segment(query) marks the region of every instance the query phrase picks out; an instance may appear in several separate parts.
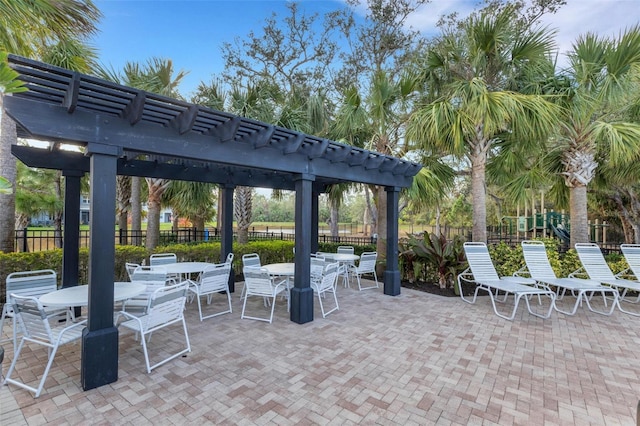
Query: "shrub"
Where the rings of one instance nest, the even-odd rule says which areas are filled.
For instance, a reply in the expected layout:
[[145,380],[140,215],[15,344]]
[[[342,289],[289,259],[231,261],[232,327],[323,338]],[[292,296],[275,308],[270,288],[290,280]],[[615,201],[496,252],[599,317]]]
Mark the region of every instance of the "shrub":
[[403,261],[409,264],[413,274],[415,277],[415,272],[419,270],[418,265],[423,264],[433,271],[441,288],[452,288],[456,275],[465,269],[465,264],[463,246],[463,240],[459,235],[449,242],[442,233],[439,237],[434,233],[423,232],[421,240],[417,238],[413,235],[409,235],[408,240],[402,245],[407,248],[402,253],[406,259]]

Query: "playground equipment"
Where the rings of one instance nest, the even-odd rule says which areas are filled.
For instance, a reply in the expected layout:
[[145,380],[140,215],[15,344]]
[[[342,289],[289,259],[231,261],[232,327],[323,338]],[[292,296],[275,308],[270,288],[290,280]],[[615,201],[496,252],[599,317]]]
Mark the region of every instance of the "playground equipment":
[[[554,237],[559,239],[563,245],[568,245],[570,241],[570,222],[568,214],[551,211],[546,211],[543,213],[535,213],[530,216],[504,216],[501,223],[508,228],[503,231],[511,235],[515,235],[517,239],[523,238]],[[591,240],[598,243],[607,243],[606,229],[609,225],[596,219],[593,223],[589,222],[590,236]]]

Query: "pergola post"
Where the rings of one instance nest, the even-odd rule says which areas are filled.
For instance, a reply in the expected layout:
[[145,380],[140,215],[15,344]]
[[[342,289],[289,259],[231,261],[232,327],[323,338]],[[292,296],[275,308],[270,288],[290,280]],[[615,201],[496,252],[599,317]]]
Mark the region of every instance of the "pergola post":
[[295,271],[294,286],[291,290],[290,303],[290,317],[291,321],[302,324],[313,321],[313,290],[310,286],[310,262],[312,218],[312,187],[315,176],[300,173],[295,180]]
[[115,227],[116,183],[117,160],[119,153],[118,147],[90,143],[87,147],[87,153],[90,157],[90,219],[88,313],[87,327],[83,330],[82,343],[81,378],[83,389],[88,390],[117,381],[118,373],[118,330],[113,323],[115,247],[114,233]]
[[[227,255],[232,252],[233,240],[233,211],[234,193],[235,185],[226,184],[223,186],[222,197],[220,207],[222,210],[221,246],[221,262],[225,260]],[[232,272],[229,277],[229,289],[231,293],[235,292],[235,274]]]
[[319,198],[320,192],[316,190],[312,191],[311,206],[311,232],[310,236],[311,248],[310,247],[311,253],[316,253],[319,249],[319,241],[318,243],[319,235]]
[[[61,276],[62,288],[77,286],[79,282],[79,238],[80,216],[80,207],[81,185],[80,181],[84,173],[74,170],[64,170],[62,174],[65,176],[65,186],[63,238],[62,277]],[[81,307],[75,307],[74,312],[76,316],[81,316]]]
[[385,187],[387,198],[387,252],[386,267],[384,275],[384,294],[394,296],[399,295],[401,286],[400,274],[398,264],[398,241],[399,233],[398,228],[399,214],[398,210],[399,206],[399,197],[400,187]]
[[62,278],[62,288],[78,286],[79,276],[79,238],[80,216],[80,207],[81,185],[80,181],[84,173],[76,170],[64,170],[62,174],[65,178],[65,182],[63,239]]

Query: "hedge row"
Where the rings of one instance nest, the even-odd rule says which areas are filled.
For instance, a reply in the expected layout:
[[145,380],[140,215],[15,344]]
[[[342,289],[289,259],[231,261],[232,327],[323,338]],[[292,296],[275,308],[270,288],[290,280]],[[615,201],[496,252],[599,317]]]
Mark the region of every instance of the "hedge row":
[[[176,244],[156,247],[153,251],[148,251],[145,247],[133,246],[115,246],[115,260],[114,281],[128,281],[125,265],[128,262],[142,264],[148,264],[150,255],[154,253],[163,253],[168,252],[175,253],[179,261],[201,261],[215,263],[220,262],[220,241],[194,244]],[[50,269],[54,270],[58,275],[58,284],[61,285],[62,258],[62,248],[48,251],[29,253],[0,253],[0,296],[3,304],[6,299],[6,278],[11,272]],[[258,253],[263,264],[286,262],[292,262],[294,257],[293,248],[294,242],[278,240],[274,241],[258,241],[245,244],[234,244],[234,271],[237,277],[242,273],[242,255],[250,253]],[[80,249],[79,258],[79,283],[88,283],[88,262],[89,258],[88,249]],[[320,243],[320,251],[335,252],[340,244],[334,243]],[[375,251],[375,245],[355,246],[355,253],[360,254],[364,251]]]

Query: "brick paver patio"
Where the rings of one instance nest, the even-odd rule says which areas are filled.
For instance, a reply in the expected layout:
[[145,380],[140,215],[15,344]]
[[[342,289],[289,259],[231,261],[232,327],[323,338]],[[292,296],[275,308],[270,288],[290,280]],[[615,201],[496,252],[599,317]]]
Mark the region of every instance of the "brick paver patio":
[[[339,288],[340,310],[323,319],[316,305],[315,320],[302,326],[289,321],[285,303],[279,300],[273,324],[240,319],[239,292],[234,295],[234,313],[199,322],[196,303],[187,306],[187,317],[193,352],[146,374],[141,348],[130,333],[121,329],[119,381],[84,393],[80,384],[80,346],[64,347],[57,356],[40,399],[34,399],[32,394],[11,385],[0,388],[0,425],[81,424],[166,424],[283,425],[306,424],[338,425],[361,424],[400,425],[511,425],[636,425],[636,408],[640,395],[640,319],[617,311],[609,318],[582,309],[573,317],[555,313],[547,320],[536,318],[521,309],[513,322],[497,318],[485,296],[474,306],[455,298],[446,298],[406,289],[397,297],[384,296],[381,290],[359,291]],[[170,332],[154,334],[150,345],[161,351],[174,336]],[[20,377],[31,379],[41,371],[19,363]],[[12,357],[11,342],[3,343],[7,353],[2,369],[5,375]],[[43,350],[24,357],[30,363],[42,358]],[[263,301],[255,300],[251,306],[258,309]]]

